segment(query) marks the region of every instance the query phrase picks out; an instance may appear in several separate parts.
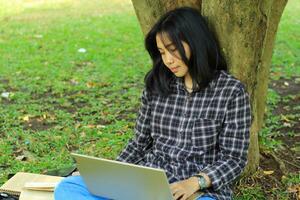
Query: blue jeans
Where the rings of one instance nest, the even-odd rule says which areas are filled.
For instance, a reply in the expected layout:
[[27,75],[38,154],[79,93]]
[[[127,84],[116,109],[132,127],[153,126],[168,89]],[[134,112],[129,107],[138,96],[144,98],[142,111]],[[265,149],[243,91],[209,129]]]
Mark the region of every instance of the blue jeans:
[[[68,199],[77,200],[109,200],[109,199],[101,197],[96,196],[92,194],[88,191],[86,186],[81,177],[82,176],[72,176],[67,178],[66,178],[58,184],[58,185],[55,189],[54,194],[55,200],[64,200]],[[200,197],[196,200],[215,200],[214,198],[206,196],[207,197]]]

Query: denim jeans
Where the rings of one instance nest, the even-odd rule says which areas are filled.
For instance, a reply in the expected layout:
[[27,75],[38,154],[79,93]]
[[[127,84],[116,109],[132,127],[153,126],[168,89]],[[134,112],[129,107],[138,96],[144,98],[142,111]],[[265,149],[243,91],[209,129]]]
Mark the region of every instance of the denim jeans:
[[[55,200],[64,200],[68,199],[75,200],[109,200],[109,199],[101,197],[96,196],[92,194],[88,191],[86,186],[81,177],[82,176],[72,176],[67,178],[66,178],[62,181],[59,183],[54,192],[54,194]],[[201,196],[196,200],[215,200],[214,198],[206,196],[205,197]]]

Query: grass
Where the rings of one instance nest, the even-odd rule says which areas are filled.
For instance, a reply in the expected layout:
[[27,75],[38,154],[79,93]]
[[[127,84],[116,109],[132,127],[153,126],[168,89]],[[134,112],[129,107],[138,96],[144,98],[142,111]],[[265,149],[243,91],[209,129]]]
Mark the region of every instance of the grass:
[[[0,1],[0,93],[8,92],[9,98],[0,97],[0,185],[6,180],[8,174],[20,171],[36,172],[41,173],[51,169],[69,167],[73,162],[68,153],[75,152],[114,159],[127,142],[134,135],[132,131],[139,105],[139,99],[143,85],[144,74],[149,70],[150,60],[143,47],[143,36],[133,9],[129,1],[114,0],[108,1],[59,0],[51,1]],[[291,0],[288,4],[279,27],[272,61],[271,78],[276,80],[282,77],[290,78],[294,76],[300,76],[299,41],[299,4]],[[269,115],[266,126],[260,134],[262,145],[272,149],[280,146],[280,141],[273,140],[269,133],[278,128],[278,117]],[[237,199],[264,199],[262,188],[256,186],[241,189],[242,193]],[[274,90],[269,90],[268,97],[268,107],[270,111],[278,104],[280,97]],[[285,180],[287,185],[299,181],[299,177],[292,175]],[[84,49],[86,53],[80,53],[78,49]]]
[[[115,158],[131,136],[137,109],[139,105],[139,98],[143,85],[142,77],[149,67],[149,59],[143,49],[143,36],[132,7],[129,3],[121,3],[121,7],[116,6],[121,1],[111,1],[112,5],[105,3],[85,5],[81,11],[83,1],[76,1],[75,5],[68,4],[68,0],[57,6],[52,8],[49,4],[23,9],[18,13],[14,13],[2,18],[0,28],[1,32],[0,47],[0,88],[1,92],[9,92],[9,98],[1,98],[0,139],[0,183],[4,182],[8,174],[23,171],[42,172],[47,169],[66,167],[72,164],[72,160],[69,155],[70,150],[92,155]],[[119,8],[115,10],[106,8],[113,5]],[[81,48],[86,49],[86,53],[77,52]]]
[[270,78],[275,79],[279,79],[280,77],[284,77],[289,78],[300,75],[300,44],[299,40],[300,36],[300,24],[299,17],[300,3],[295,0],[289,0],[282,16],[279,26],[276,38],[275,46],[272,59],[272,63],[271,74]]
[[274,139],[274,136],[281,134],[276,130],[281,127],[280,116],[276,115],[273,115],[272,111],[273,111],[278,104],[280,102],[281,98],[278,93],[274,90],[269,88],[268,91],[267,98],[267,110],[265,116],[265,125],[259,134],[259,142],[262,147],[269,150],[275,149],[279,147],[283,143],[279,140]]

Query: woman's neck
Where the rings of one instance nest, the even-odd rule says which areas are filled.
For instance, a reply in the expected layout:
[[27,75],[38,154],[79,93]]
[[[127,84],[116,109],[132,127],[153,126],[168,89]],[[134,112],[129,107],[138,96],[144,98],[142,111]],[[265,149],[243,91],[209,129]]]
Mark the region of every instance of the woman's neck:
[[193,88],[193,82],[192,78],[189,73],[185,75],[184,78],[184,84],[186,88]]
[[186,88],[190,93],[192,90],[193,86],[193,82],[191,77],[189,73],[185,75],[184,78],[184,83]]

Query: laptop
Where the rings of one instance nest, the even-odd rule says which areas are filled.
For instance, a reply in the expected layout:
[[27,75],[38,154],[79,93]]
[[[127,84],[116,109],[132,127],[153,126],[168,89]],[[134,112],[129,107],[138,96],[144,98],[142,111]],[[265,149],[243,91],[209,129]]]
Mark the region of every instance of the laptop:
[[83,155],[72,153],[72,157],[74,157],[77,163],[77,167],[88,189],[92,194],[114,200],[173,200],[166,174],[164,170],[147,167],[126,163]]

